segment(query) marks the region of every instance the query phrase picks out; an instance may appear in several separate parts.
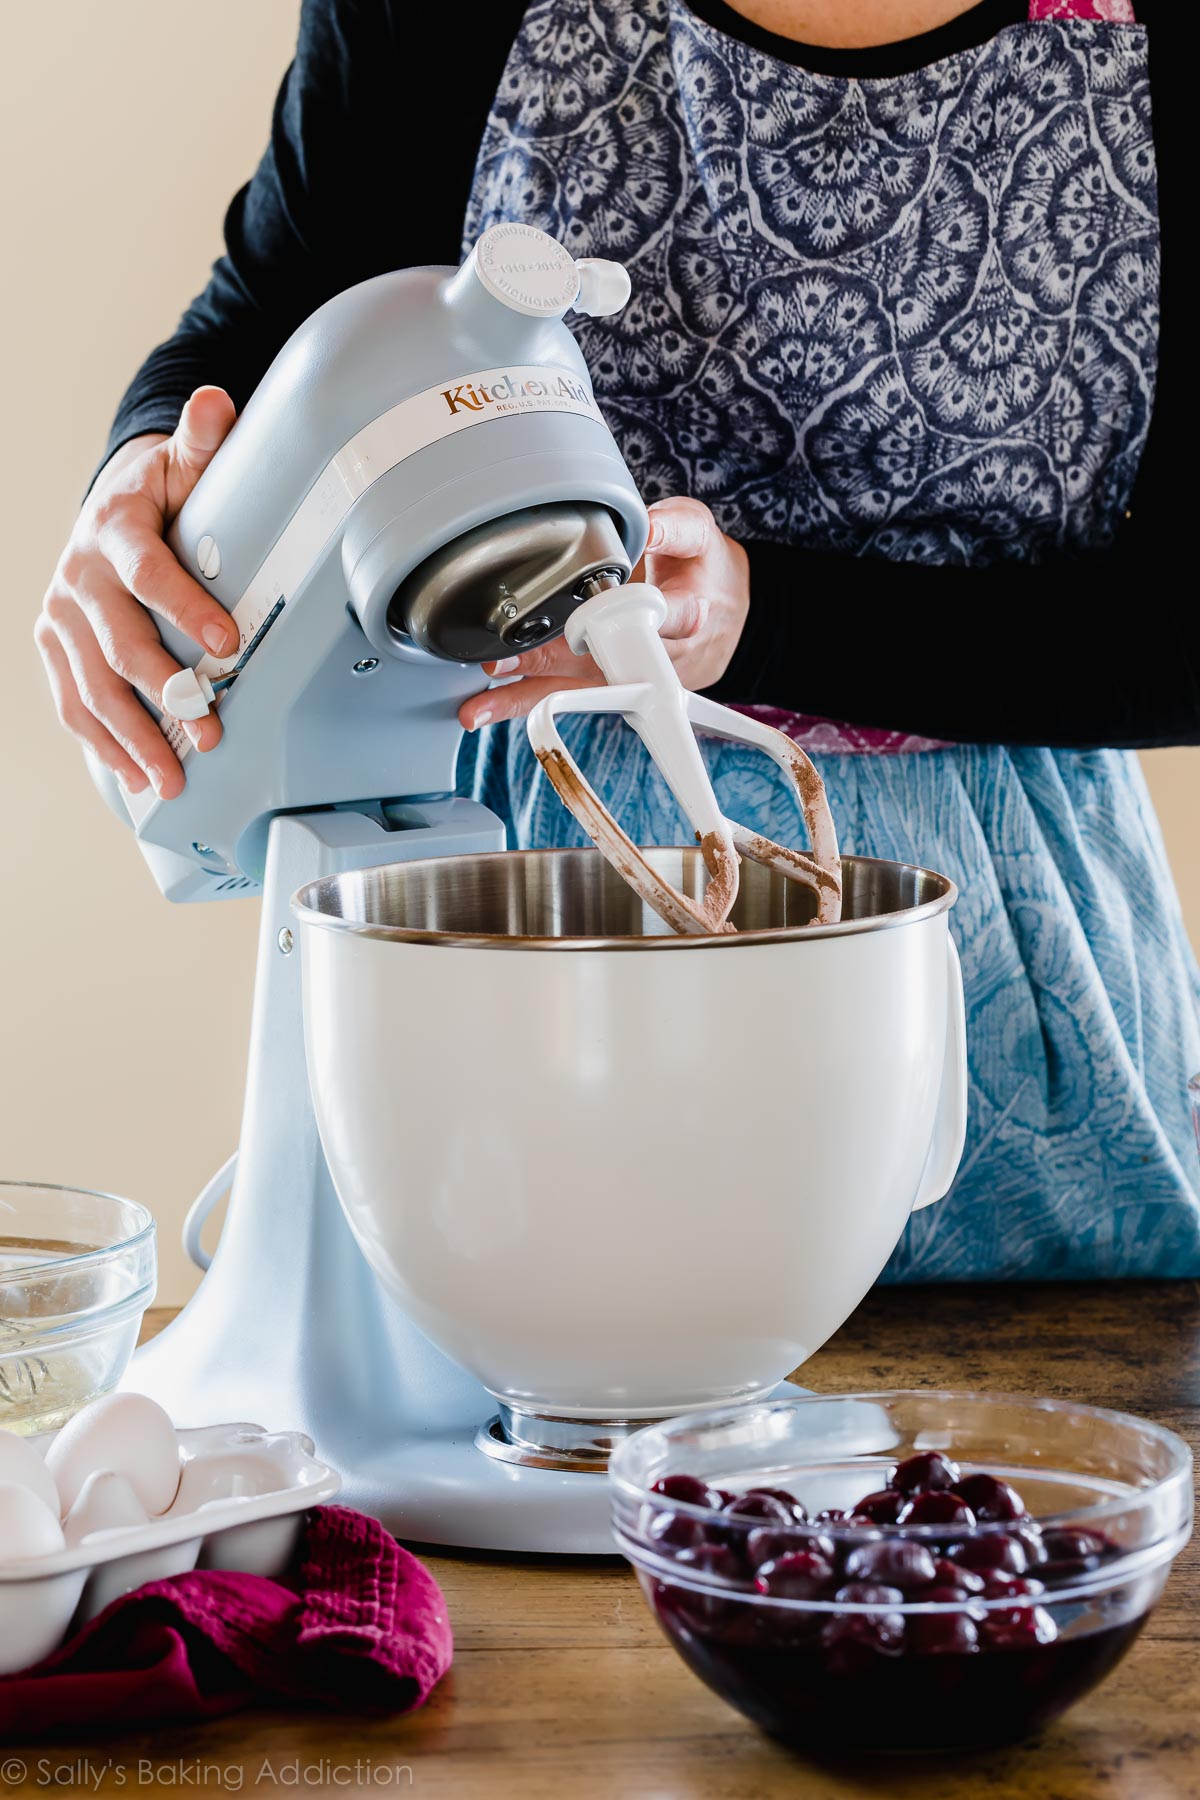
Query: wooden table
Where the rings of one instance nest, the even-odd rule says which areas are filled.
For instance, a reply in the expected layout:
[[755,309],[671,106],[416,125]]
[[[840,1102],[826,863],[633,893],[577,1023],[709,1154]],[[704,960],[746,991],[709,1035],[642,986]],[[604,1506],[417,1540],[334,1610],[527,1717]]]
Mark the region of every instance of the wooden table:
[[[1200,1796],[1200,1549],[1193,1543],[1179,1560],[1163,1601],[1133,1652],[1107,1683],[1040,1739],[1014,1750],[944,1761],[918,1758],[835,1771],[807,1764],[775,1746],[695,1680],[660,1636],[629,1573],[621,1564],[437,1556],[429,1559],[447,1597],[458,1644],[454,1667],[421,1713],[384,1723],[262,1710],[204,1727],[0,1748],[0,1796],[78,1790],[112,1792],[305,1790],[316,1783],[471,1800],[766,1800],[786,1795],[944,1800],[1096,1800],[1169,1800]],[[803,1370],[805,1384],[827,1392],[902,1385],[976,1386],[1074,1397],[1141,1413],[1174,1428],[1200,1450],[1200,1285],[1177,1283],[880,1290]],[[5,1756],[11,1747],[28,1772],[23,1782]]]

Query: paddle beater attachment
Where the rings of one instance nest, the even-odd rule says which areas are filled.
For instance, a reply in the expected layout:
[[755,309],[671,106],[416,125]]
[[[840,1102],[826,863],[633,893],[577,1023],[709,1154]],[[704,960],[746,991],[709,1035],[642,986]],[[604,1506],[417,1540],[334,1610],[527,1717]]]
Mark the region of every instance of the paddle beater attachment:
[[[738,893],[740,856],[746,856],[809,888],[816,897],[815,923],[833,923],[841,916],[841,874],[836,835],[823,783],[808,756],[785,734],[682,687],[659,633],[666,616],[666,603],[656,587],[634,583],[597,593],[572,612],[564,631],[574,654],[590,653],[609,683],[606,687],[555,693],[536,705],[526,721],[530,742],[556,792],[600,850],[647,905],[678,933],[697,935],[735,930],[728,918]],[[700,901],[683,894],[656,872],[605,806],[564,744],[554,720],[562,713],[621,714],[642,739],[695,832],[710,877]],[[771,757],[795,785],[812,846],[811,854],[789,849],[726,818],[719,807],[695,735],[696,729],[730,741],[752,745]]]

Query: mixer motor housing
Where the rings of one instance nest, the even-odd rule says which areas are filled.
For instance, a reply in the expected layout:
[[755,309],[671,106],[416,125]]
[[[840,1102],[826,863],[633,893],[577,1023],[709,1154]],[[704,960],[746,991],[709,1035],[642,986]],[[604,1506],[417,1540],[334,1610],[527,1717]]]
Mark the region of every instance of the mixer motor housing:
[[232,658],[201,657],[178,629],[163,625],[163,643],[190,672],[179,692],[217,689],[227,740],[218,754],[196,754],[176,718],[161,722],[188,775],[184,794],[165,803],[152,792],[126,797],[107,773],[96,776],[113,807],[130,818],[161,891],[174,900],[222,899],[257,890],[263,882],[269,821],[282,812],[452,794],[461,735],[456,708],[486,682],[476,665],[556,637],[598,570],[628,578],[648,535],[644,505],[592,394],[588,368],[562,316],[573,305],[614,311],[629,289],[618,265],[579,262],[534,227],[506,223],[487,232],[460,269],[411,269],[378,276],[336,296],[309,318],[282,349],[175,522],[169,541],[183,566],[224,604],[241,627],[241,646]]

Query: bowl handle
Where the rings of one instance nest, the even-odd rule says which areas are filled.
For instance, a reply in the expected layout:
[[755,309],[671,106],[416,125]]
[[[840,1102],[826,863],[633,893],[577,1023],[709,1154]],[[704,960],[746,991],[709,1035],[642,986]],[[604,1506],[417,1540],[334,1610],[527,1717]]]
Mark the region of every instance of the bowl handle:
[[913,1210],[922,1208],[943,1198],[953,1183],[962,1155],[966,1135],[968,1086],[967,1071],[965,1003],[960,959],[953,939],[947,928],[945,940],[948,960],[947,979],[947,1038],[941,1088],[932,1141]]

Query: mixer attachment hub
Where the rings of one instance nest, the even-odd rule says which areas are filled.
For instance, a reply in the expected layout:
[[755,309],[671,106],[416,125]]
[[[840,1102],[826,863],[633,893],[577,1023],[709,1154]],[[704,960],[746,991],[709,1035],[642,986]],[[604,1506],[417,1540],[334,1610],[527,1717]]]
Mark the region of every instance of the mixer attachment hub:
[[522,650],[533,647],[551,637],[557,629],[556,621],[549,614],[537,614],[526,618],[514,626],[508,635],[509,645]]
[[559,635],[583,596],[587,584],[603,575],[624,583],[632,569],[616,523],[607,508],[591,502],[553,502],[522,508],[474,527],[442,547],[410,574],[397,590],[388,609],[388,628],[395,640],[414,642],[437,656],[459,662],[481,662],[526,651]]

